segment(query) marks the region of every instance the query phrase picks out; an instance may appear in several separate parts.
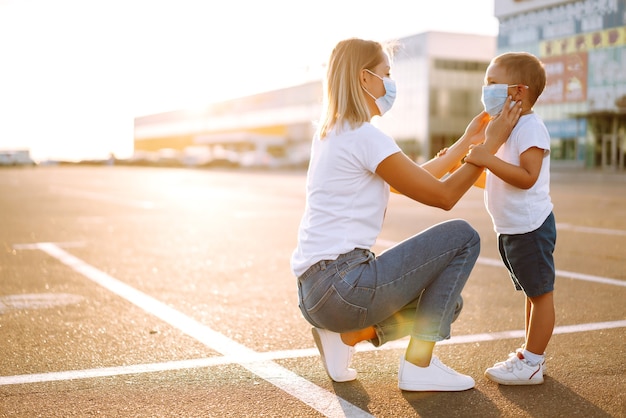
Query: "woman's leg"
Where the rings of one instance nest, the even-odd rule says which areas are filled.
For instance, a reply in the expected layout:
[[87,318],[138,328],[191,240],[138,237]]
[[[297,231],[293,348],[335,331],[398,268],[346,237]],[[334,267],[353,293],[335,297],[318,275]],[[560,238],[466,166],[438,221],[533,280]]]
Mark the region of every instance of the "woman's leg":
[[477,232],[465,221],[455,220],[436,225],[386,251],[375,259],[355,250],[355,254],[324,265],[316,276],[299,280],[301,309],[306,318],[314,325],[337,332],[337,342],[322,344],[320,351],[327,351],[325,365],[344,374],[349,372],[349,354],[344,360],[342,352],[349,353],[348,347],[368,337],[375,346],[408,335],[412,336],[406,355],[402,357],[399,375],[399,387],[404,390],[465,390],[474,386],[473,378],[458,374],[435,359],[431,359],[435,342],[449,337],[451,323],[457,316],[462,306],[461,292],[479,254],[480,242]]
[[342,340],[350,346],[369,338],[375,346],[409,335],[413,336],[406,353],[407,361],[420,365],[429,365],[435,342],[449,337],[451,323],[458,315],[462,306],[461,292],[477,259],[480,247],[478,234],[465,221],[455,220],[436,225],[386,251],[367,265],[346,275],[343,280],[350,285],[339,294],[349,303],[367,307],[366,326],[360,329],[342,333]]
[[461,292],[477,259],[480,249],[478,233],[464,221],[456,220],[437,225],[383,253],[372,263],[377,274],[376,291],[372,296],[368,315],[372,321],[385,310],[385,306],[394,310],[393,314],[380,321],[375,321],[376,338],[373,343],[379,345],[388,340],[399,338],[407,334],[411,335],[407,350],[400,360],[398,376],[398,388],[408,391],[459,391],[471,389],[476,384],[471,377],[458,373],[441,363],[432,353],[436,342],[449,337],[451,322],[457,317],[462,305]]
[[450,332],[450,325],[462,306],[461,292],[477,259],[480,249],[479,236],[471,226],[462,220],[453,220],[436,225],[384,252],[372,264],[377,278],[376,287],[368,311],[369,318],[375,326],[378,339],[372,342],[377,345],[409,335],[418,340],[434,342],[449,338]]

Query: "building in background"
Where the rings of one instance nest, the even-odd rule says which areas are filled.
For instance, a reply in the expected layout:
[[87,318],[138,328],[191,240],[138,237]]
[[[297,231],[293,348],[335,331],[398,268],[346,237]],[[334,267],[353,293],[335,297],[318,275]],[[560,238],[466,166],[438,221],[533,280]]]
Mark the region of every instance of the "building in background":
[[392,75],[398,86],[397,99],[391,111],[382,118],[375,118],[373,122],[396,140],[405,152],[415,160],[421,162],[431,158],[441,149],[455,142],[464,132],[466,127],[473,117],[482,111],[481,92],[486,69],[495,52],[495,38],[491,36],[437,32],[427,32],[398,40],[399,45],[393,59]]
[[[417,161],[426,160],[461,136],[467,124],[481,109],[480,94],[486,68],[493,55],[510,51],[527,51],[539,57],[545,64],[547,72],[547,87],[534,108],[546,123],[552,138],[551,158],[555,167],[596,168],[624,170],[626,149],[626,0],[494,0],[494,12],[500,23],[498,37],[436,32],[427,32],[398,40],[399,48],[393,60],[392,75],[398,85],[398,96],[393,108],[384,118],[375,118],[373,122],[396,139],[405,152]],[[321,109],[322,85],[320,80],[296,86],[212,105],[200,112],[178,111],[135,119],[135,154],[152,158],[171,158],[191,162],[207,162],[267,167],[306,164],[309,145]]]
[[201,110],[180,110],[134,118],[134,159],[157,164],[179,163],[195,166],[239,166],[258,167],[295,166],[306,164],[309,150],[309,141],[314,131],[313,121],[319,117],[322,92],[320,82],[309,83],[213,104]]
[[30,155],[30,149],[5,149],[0,151],[0,166],[32,166],[36,164]]
[[[300,85],[214,104],[200,110],[180,110],[135,118],[134,124],[134,142],[135,158],[150,162],[167,164],[178,162],[190,165],[220,165],[254,167],[304,166],[308,161],[311,140],[321,111],[323,91],[322,79]],[[408,155],[419,161],[429,158],[443,147],[452,143],[461,136],[472,117],[481,111],[480,93],[486,68],[495,51],[496,37],[488,36],[434,32],[427,32],[398,40],[398,48],[393,61],[392,75],[399,86],[398,98],[392,110],[383,118],[375,118],[375,122],[386,132],[395,138]]]
[[534,109],[544,119],[552,137],[552,160],[557,164],[571,165],[577,167],[600,167],[615,170],[624,170],[624,158],[626,151],[626,0],[579,0],[575,1],[539,0],[495,0],[495,15],[500,21],[497,47],[498,53],[513,51],[527,51],[537,56],[544,62],[547,73],[547,87]]

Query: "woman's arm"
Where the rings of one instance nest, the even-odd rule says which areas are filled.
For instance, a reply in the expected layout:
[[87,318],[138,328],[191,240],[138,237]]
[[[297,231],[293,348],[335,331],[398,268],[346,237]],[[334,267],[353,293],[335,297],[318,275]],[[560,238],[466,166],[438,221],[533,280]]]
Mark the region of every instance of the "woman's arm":
[[[505,141],[518,120],[521,112],[521,106],[518,102],[512,109],[506,103],[503,112],[489,122],[488,126],[481,125],[482,119],[477,116],[470,124],[461,140],[463,145],[453,146],[441,158],[444,162],[436,162],[437,158],[428,162],[422,167],[414,163],[402,152],[395,153],[388,157],[379,164],[376,171],[392,188],[416,201],[432,206],[450,210],[468,189],[473,185],[483,172],[483,168],[470,164],[464,164],[452,174],[442,181],[435,176],[442,176],[452,168],[464,156],[472,141],[477,139],[474,135],[484,130],[485,134],[485,142],[482,146],[494,154],[501,144]],[[468,133],[476,120],[478,124],[477,129]]]
[[423,168],[412,161],[403,152],[398,152],[388,157],[379,164],[376,173],[382,177],[390,186],[398,192],[414,200],[430,206],[438,207],[447,210],[451,209],[469,187],[473,184],[473,180],[469,180],[474,173],[477,179],[483,168],[469,164],[465,164],[455,173],[463,173],[462,176],[449,177],[444,181],[439,180]]
[[489,121],[489,116],[486,112],[482,112],[474,117],[466,129],[463,135],[451,146],[446,148],[444,152],[439,154],[434,158],[420,165],[427,171],[437,178],[441,178],[446,174],[452,171],[460,165],[462,160],[468,152],[471,145],[475,144],[479,144],[483,142],[485,138],[485,131]]

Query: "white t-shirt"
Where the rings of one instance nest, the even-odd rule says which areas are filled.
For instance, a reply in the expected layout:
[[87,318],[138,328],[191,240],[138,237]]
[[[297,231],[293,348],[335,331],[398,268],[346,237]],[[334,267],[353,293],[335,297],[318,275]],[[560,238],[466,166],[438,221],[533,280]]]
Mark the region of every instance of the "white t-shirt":
[[541,226],[552,210],[553,206],[550,196],[550,136],[542,120],[536,114],[532,113],[521,117],[511,133],[508,139],[500,148],[496,154],[497,157],[511,164],[519,166],[520,162],[520,155],[533,146],[544,150],[544,155],[540,173],[537,180],[533,186],[526,190],[508,184],[488,171],[485,189],[485,204],[492,219],[495,231],[502,234],[520,234],[530,232]]
[[375,173],[379,163],[389,156],[401,150],[392,138],[384,134],[370,123],[363,123],[359,128],[351,129],[347,124],[341,132],[331,131],[324,139],[314,136],[311,151],[311,157],[307,177],[307,200],[304,214],[301,221],[298,234],[298,244],[291,257],[291,265],[294,275],[299,276],[311,266],[321,260],[334,260],[340,255],[358,248],[368,249],[373,246],[381,229],[389,195],[389,187],[385,181]]

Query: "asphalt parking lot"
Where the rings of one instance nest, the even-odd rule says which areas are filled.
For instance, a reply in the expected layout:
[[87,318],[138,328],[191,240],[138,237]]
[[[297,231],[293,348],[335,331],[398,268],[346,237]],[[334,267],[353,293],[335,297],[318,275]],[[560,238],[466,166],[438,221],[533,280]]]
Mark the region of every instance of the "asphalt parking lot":
[[458,217],[468,220],[481,234],[481,255],[464,291],[465,309],[453,327],[453,338],[435,348],[445,364],[476,378],[476,388],[461,393],[410,393],[397,390],[397,362],[407,342],[403,340],[375,349],[366,344],[359,345],[353,363],[359,374],[356,382],[332,383],[324,373],[307,324],[297,309],[295,281],[289,270],[289,260],[304,202],[304,172],[280,172],[73,166],[69,167],[0,168],[0,417],[225,417],[316,417],[320,416],[433,417],[626,417],[626,173],[553,171],[552,190],[558,234],[555,258],[558,270],[555,294],[557,326],[547,351],[548,373],[544,384],[530,387],[500,387],[482,376],[484,369],[501,360],[523,340],[523,297],[515,292],[497,255],[495,237],[478,188],[471,190],[452,211],[446,212],[418,204],[400,196],[392,196],[375,253],[437,222]]

